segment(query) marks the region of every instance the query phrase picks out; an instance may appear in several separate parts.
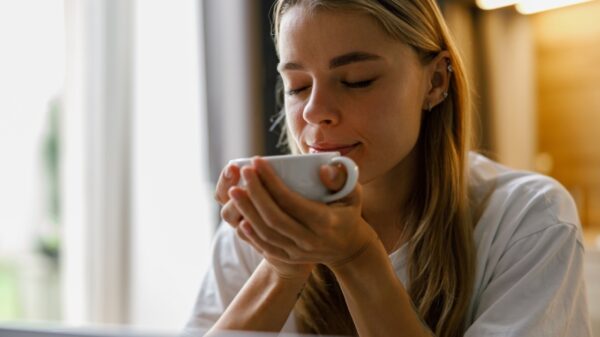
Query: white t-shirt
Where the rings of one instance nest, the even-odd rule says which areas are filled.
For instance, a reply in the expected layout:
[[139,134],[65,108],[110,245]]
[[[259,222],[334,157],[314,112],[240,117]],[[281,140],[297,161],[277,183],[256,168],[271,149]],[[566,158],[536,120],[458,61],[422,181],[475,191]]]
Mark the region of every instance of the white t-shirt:
[[[477,261],[474,291],[468,312],[466,337],[484,337],[499,336],[506,337],[549,336],[587,337],[591,336],[583,273],[583,253],[582,236],[575,204],[566,190],[556,180],[537,174],[509,169],[473,152],[470,156],[470,181],[476,202],[486,199],[485,206],[474,231],[477,254]],[[262,258],[253,248],[237,237],[231,227],[225,224],[218,229],[214,239],[212,262],[203,280],[192,317],[187,328],[209,328],[219,317],[248,279]],[[400,281],[407,287],[408,283],[406,268],[406,245],[390,254],[390,259]],[[296,328],[291,315],[283,330],[292,331]]]

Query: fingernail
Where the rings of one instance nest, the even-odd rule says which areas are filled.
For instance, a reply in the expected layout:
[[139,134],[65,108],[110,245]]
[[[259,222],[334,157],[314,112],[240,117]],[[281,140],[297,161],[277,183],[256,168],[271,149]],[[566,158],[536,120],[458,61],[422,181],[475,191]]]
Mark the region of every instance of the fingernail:
[[252,169],[248,167],[245,167],[241,172],[242,176],[246,182],[249,182],[252,178],[253,180],[252,173]]
[[232,171],[231,166],[227,166],[224,173],[224,177],[227,179],[231,179],[232,177]]
[[261,158],[257,156],[253,158],[252,162],[252,166],[255,168],[256,172],[262,172],[263,170],[262,164],[260,160]]
[[253,235],[253,231],[250,224],[247,222],[243,222],[241,225],[242,231],[248,236],[249,236]]

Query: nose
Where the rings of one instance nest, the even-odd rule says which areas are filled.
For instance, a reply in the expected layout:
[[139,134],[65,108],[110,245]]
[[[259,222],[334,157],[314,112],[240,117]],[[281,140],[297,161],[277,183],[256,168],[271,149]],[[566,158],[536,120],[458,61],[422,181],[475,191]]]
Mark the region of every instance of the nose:
[[331,126],[339,123],[340,115],[338,106],[335,95],[323,85],[313,84],[309,99],[303,110],[303,117],[306,122],[310,124],[322,126]]

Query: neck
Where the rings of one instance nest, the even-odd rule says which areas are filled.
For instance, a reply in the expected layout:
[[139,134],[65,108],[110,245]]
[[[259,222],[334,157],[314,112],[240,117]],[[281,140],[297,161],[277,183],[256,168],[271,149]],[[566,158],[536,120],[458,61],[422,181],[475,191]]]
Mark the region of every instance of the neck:
[[363,208],[362,213],[364,218],[374,229],[378,233],[388,252],[401,242],[400,235],[404,228],[404,222],[406,218],[409,198],[413,190],[417,174],[417,153],[414,148],[406,158],[392,169],[382,176],[363,185]]

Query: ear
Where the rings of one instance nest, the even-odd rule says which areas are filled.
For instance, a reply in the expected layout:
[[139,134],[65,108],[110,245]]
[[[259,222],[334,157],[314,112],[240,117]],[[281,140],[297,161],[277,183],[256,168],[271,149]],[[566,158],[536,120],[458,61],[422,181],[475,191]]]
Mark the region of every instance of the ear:
[[450,59],[450,55],[448,51],[442,51],[426,66],[429,79],[428,91],[425,96],[423,104],[423,110],[429,111],[447,98],[450,80],[453,73]]

